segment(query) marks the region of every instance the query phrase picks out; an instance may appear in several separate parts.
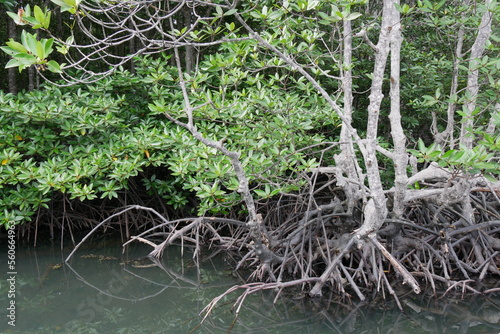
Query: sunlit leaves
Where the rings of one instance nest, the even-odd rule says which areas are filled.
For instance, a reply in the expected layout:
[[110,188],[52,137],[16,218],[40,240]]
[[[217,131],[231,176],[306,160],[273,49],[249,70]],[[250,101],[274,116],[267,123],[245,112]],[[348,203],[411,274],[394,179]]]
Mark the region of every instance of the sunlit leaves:
[[81,3],[81,0],[51,0],[53,3],[60,7],[61,12],[69,11],[71,14],[75,14],[77,12],[79,4]]
[[427,12],[433,12],[439,10],[446,2],[446,0],[442,0],[438,2],[432,2],[429,0],[418,0],[417,3],[418,6],[420,10]]
[[221,190],[220,187],[219,183],[216,181],[211,185],[203,183],[193,189],[197,191],[197,196],[200,198],[211,198],[215,199],[216,197],[221,196],[225,194],[225,191]]
[[14,21],[17,25],[24,25],[28,23],[25,19],[26,17],[30,17],[31,15],[31,8],[28,4],[23,10],[23,8],[19,8],[17,12],[18,13],[8,12],[7,13]]
[[48,70],[54,73],[61,73],[62,71],[61,65],[59,65],[56,61],[52,60],[51,60],[46,63],[46,65]]
[[32,65],[39,65],[41,70],[42,69],[46,68],[53,72],[57,73],[61,72],[61,67],[56,61],[48,61],[46,58],[51,54],[53,50],[52,46],[54,42],[53,38],[47,39],[42,39],[38,40],[37,35],[28,33],[24,29],[21,34],[21,43],[11,40],[7,42],[5,47],[1,47],[2,50],[13,58],[7,64],[5,68],[18,67],[20,71]]
[[24,25],[28,24],[32,26],[33,29],[37,29],[41,28],[48,29],[50,24],[51,14],[50,10],[46,9],[43,10],[42,8],[36,5],[34,6],[32,12],[30,5],[28,5],[23,9],[22,7],[18,9],[18,13],[8,12],[7,13],[14,21],[18,25]]
[[50,24],[51,13],[48,9],[43,10],[38,6],[34,6],[33,12],[34,16],[34,20],[32,22],[28,17],[27,19],[30,24],[32,24],[32,28],[35,29],[41,28],[48,29]]
[[58,45],[56,48],[57,51],[62,54],[67,54],[71,46],[74,42],[74,38],[73,36],[69,36],[64,43],[60,42],[55,43]]
[[0,152],[0,165],[3,166],[7,165],[20,158],[21,156],[22,155],[13,148],[7,148]]
[[[8,45],[0,48],[12,58],[6,65],[6,69],[16,67],[21,71],[26,68],[36,64],[38,70],[48,70],[55,73],[61,73],[64,65],[58,63],[54,60],[47,59],[53,51],[54,38],[45,39],[40,37],[36,34],[31,34],[23,30],[21,34],[21,43],[17,42],[12,39],[5,44]],[[28,4],[24,9],[20,7],[17,13],[8,12],[8,15],[19,25],[24,25],[29,24],[34,29],[49,29],[51,17],[51,11],[35,5],[32,11]],[[70,45],[74,42],[72,36],[67,39],[65,43],[57,42],[57,49],[60,53],[67,54]],[[72,7],[81,1],[79,0],[64,0],[65,3],[70,3]]]
[[[489,152],[486,145],[480,145],[470,149],[462,146],[458,149],[453,149],[445,151],[438,144],[431,144],[428,148],[420,138],[418,141],[418,150],[410,150],[419,160],[419,162],[428,162],[433,161],[437,162],[440,167],[448,169],[452,173],[461,173],[473,175],[480,174],[488,177],[491,174],[500,175],[500,164],[495,157],[495,153]],[[490,149],[497,151],[492,145],[500,144],[500,135],[495,140],[493,137],[486,135],[486,144],[491,144]]]

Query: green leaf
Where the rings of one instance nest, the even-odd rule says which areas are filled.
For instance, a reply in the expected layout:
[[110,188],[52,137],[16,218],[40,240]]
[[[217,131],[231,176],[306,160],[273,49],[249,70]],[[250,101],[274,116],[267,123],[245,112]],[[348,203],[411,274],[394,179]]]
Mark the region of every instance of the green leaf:
[[488,174],[484,174],[483,176],[489,181],[495,183],[499,181],[494,177],[493,176]]
[[27,24],[22,20],[25,18],[21,18],[17,13],[9,12],[7,12],[8,15],[13,19],[17,26],[18,25],[23,25]]
[[[31,25],[33,26],[33,29],[37,24],[39,28],[40,26],[41,28],[41,26],[38,22],[34,17],[23,17],[24,21],[25,21]],[[36,27],[35,29],[37,29]]]
[[29,23],[33,25],[32,28],[34,29],[43,28],[48,29],[50,24],[51,12],[46,10],[44,12],[39,6],[35,6],[34,9],[34,17],[27,17],[26,19]]
[[218,16],[223,16],[224,14],[222,9],[218,4],[216,7],[216,12]]
[[56,47],[56,50],[62,54],[66,54],[69,50],[70,46],[73,44],[74,40],[73,34],[66,39],[65,44],[62,44],[58,42],[58,46],[59,45],[61,46]]
[[310,10],[315,8],[319,5],[320,1],[318,0],[309,0],[307,4],[307,10]]
[[281,189],[274,189],[272,192],[271,190],[270,197],[272,197],[280,193],[281,191]]
[[254,189],[254,192],[259,196],[264,198],[268,197],[268,195],[265,191],[258,189]]
[[53,51],[52,46],[54,42],[54,39],[50,38],[51,39],[45,39],[42,41],[44,48],[44,52],[47,58],[52,52]]
[[37,63],[37,59],[33,55],[27,54],[17,54],[15,57],[15,59],[19,60],[22,64],[29,66]]
[[362,15],[361,13],[350,13],[345,19],[346,21],[350,21],[354,20]]
[[434,159],[440,156],[442,152],[438,150],[434,150],[436,151],[433,151],[429,153],[428,154],[428,155],[430,159]]
[[27,17],[30,17],[31,15],[31,8],[29,4],[24,8],[25,12],[25,16]]
[[412,149],[408,149],[407,151],[413,155],[415,156],[419,156],[421,155],[420,151]]
[[404,15],[410,13],[413,9],[411,6],[410,8],[408,4],[406,4],[402,5],[404,6],[400,6],[395,3],[396,4],[394,4],[399,12]]
[[36,49],[37,43],[36,35],[31,35],[33,34],[26,33],[26,31],[23,31],[21,35],[21,41],[22,43],[30,53],[35,54],[37,53],[37,47]]
[[279,18],[283,15],[283,11],[281,10],[277,10],[272,12],[266,17],[270,20],[275,20]]
[[463,162],[463,158],[466,152],[464,151],[458,151],[452,155],[449,160],[451,164],[456,165],[460,164]]
[[82,0],[51,0],[53,3],[62,8],[59,10],[62,12],[68,11],[72,14],[75,14],[81,1]]
[[420,152],[424,153],[426,151],[426,147],[424,143],[421,138],[419,138],[418,143],[418,148]]
[[39,6],[35,5],[33,10],[35,19],[41,24],[45,21],[45,16],[42,10]]
[[495,170],[499,172],[500,174],[499,166],[500,168],[500,165],[495,163],[485,162],[477,162],[472,165],[473,168],[481,170]]
[[46,29],[48,29],[50,25],[51,16],[52,12],[51,11],[47,11],[45,15],[46,15],[44,25],[43,27]]
[[437,4],[436,4],[434,8],[435,10],[439,10],[444,4],[446,1],[447,0],[442,0]]
[[20,60],[15,59],[11,59],[5,66],[5,68],[11,68],[18,67],[24,64],[19,61]]
[[14,56],[18,54],[19,52],[19,51],[12,49],[14,48],[8,47],[0,47],[0,49],[6,53],[10,56]]
[[52,60],[46,64],[49,71],[53,72],[54,73],[62,73],[61,67],[56,61]]
[[66,42],[67,45],[72,45],[74,42],[74,36],[72,35],[68,37],[65,42]]
[[437,88],[436,90],[435,97],[437,101],[439,99],[441,95],[440,88]]
[[60,0],[52,0],[50,1],[60,7],[62,7],[61,10],[62,11],[63,11],[62,8],[65,7],[71,7],[67,5],[64,1]]
[[[9,46],[9,47],[19,52],[23,53],[27,53],[28,51],[25,46],[11,39],[10,41],[5,44]],[[5,52],[9,53],[6,51],[5,51]]]
[[228,16],[232,15],[237,12],[237,9],[233,8],[234,9],[231,9],[223,14],[225,15],[223,16]]
[[451,156],[457,151],[453,149],[451,150],[450,150],[444,153],[442,156],[443,159],[449,158]]
[[46,58],[45,51],[44,47],[41,41],[38,41],[36,44],[36,53],[37,57],[41,60],[44,60]]

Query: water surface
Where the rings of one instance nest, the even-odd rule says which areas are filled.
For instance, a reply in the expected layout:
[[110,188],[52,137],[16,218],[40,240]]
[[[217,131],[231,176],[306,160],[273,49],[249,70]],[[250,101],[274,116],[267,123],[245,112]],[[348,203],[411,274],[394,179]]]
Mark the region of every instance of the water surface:
[[[241,291],[220,300],[213,312],[202,322],[203,317],[200,313],[211,301],[232,286],[243,282],[232,271],[232,265],[222,253],[211,257],[207,250],[200,268],[196,267],[192,252],[182,254],[180,247],[172,247],[166,250],[159,267],[145,257],[151,249],[148,245],[132,244],[123,254],[119,240],[107,238],[88,242],[80,248],[68,265],[61,264],[72,248],[61,251],[59,245],[49,244],[36,247],[17,247],[16,304],[16,327],[9,326],[5,311],[9,303],[7,279],[2,280],[0,287],[0,303],[2,311],[0,333],[249,333],[484,333],[500,333],[500,298],[494,296],[443,300],[426,297],[408,297],[401,300],[405,312],[400,311],[389,296],[386,302],[380,301],[360,305],[348,300],[340,302],[313,301],[289,294],[275,302],[276,292],[268,291],[248,296],[236,316],[233,306]],[[1,247],[0,264],[6,276],[7,248]]]

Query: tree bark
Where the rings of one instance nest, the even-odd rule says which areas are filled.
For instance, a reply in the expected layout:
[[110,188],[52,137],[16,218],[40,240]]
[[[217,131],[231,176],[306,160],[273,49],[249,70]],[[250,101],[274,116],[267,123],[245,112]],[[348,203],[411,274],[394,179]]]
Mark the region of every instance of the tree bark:
[[[393,5],[392,10],[389,16],[390,20],[390,48],[391,52],[390,57],[390,96],[391,104],[389,117],[391,128],[391,132],[394,148],[394,155],[393,159],[395,172],[395,187],[393,205],[393,218],[400,219],[403,215],[405,205],[404,201],[408,178],[407,174],[408,156],[406,152],[406,137],[401,123],[400,100],[400,63],[401,59],[400,54],[402,39],[400,19],[400,14]],[[399,0],[393,2],[399,5]]]
[[[483,53],[488,39],[489,39],[492,31],[492,13],[488,10],[486,10],[482,17],[477,36],[471,49],[466,91],[466,95],[469,99],[464,104],[464,111],[466,115],[463,120],[460,135],[460,143],[464,145],[467,149],[472,149],[474,137],[470,131],[474,124],[473,119],[473,114],[476,107],[477,97],[479,90],[479,85],[478,81],[479,77],[479,60]],[[493,0],[486,0],[484,5],[488,6]]]
[[[449,102],[447,109],[447,121],[445,130],[443,132],[439,132],[437,124],[437,117],[433,111],[433,122],[432,129],[436,143],[443,146],[447,143],[451,150],[455,146],[453,132],[455,125],[455,118],[456,102]],[[453,65],[453,73],[450,91],[450,99],[456,98],[457,94],[459,77],[459,66],[461,62],[464,37],[465,33],[465,29],[463,25],[461,25],[458,32],[456,49],[455,50],[455,57]]]
[[[357,200],[363,195],[358,184],[363,184],[362,177],[362,173],[357,162],[354,150],[352,135],[349,129],[351,125],[353,109],[352,76],[352,32],[351,21],[345,20],[343,26],[343,37],[344,41],[343,46],[342,82],[343,92],[343,111],[345,119],[342,123],[340,138],[340,142],[341,152],[335,156],[335,161],[339,170],[336,176],[338,185],[344,189],[347,199],[347,213],[352,214],[353,209]],[[356,180],[357,186],[348,180]],[[347,181],[342,175],[347,175]]]
[[[9,68],[7,73],[8,79],[8,86],[9,92],[13,94],[17,94],[18,90],[17,81],[17,76],[18,70],[15,68]],[[17,28],[15,23],[12,19],[8,19],[8,37],[16,40],[16,36]]]
[[364,222],[356,234],[359,238],[363,238],[379,230],[388,214],[386,203],[386,199],[382,185],[380,176],[380,172],[376,155],[378,127],[381,103],[384,96],[382,91],[385,69],[390,49],[390,44],[391,32],[395,24],[399,22],[399,14],[395,9],[393,0],[384,0],[382,18],[382,24],[377,45],[375,47],[375,58],[371,90],[369,97],[367,133],[366,140],[366,151],[364,155],[365,164],[370,191],[371,199],[366,203],[364,211]]

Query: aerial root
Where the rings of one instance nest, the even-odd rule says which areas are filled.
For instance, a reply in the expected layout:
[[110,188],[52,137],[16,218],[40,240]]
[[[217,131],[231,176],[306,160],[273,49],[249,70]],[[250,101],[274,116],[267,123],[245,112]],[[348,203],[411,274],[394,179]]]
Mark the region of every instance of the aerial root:
[[372,237],[368,239],[375,245],[375,246],[390,262],[393,267],[397,272],[403,276],[403,284],[408,283],[411,287],[415,294],[419,294],[421,290],[418,284],[415,279],[401,263],[397,260],[392,255],[377,239],[376,237]]
[[332,262],[328,266],[321,276],[319,280],[310,291],[310,295],[314,297],[320,297],[322,294],[321,290],[324,285],[333,271],[344,256],[349,250],[354,243],[354,238],[351,238],[348,242],[342,249]]

